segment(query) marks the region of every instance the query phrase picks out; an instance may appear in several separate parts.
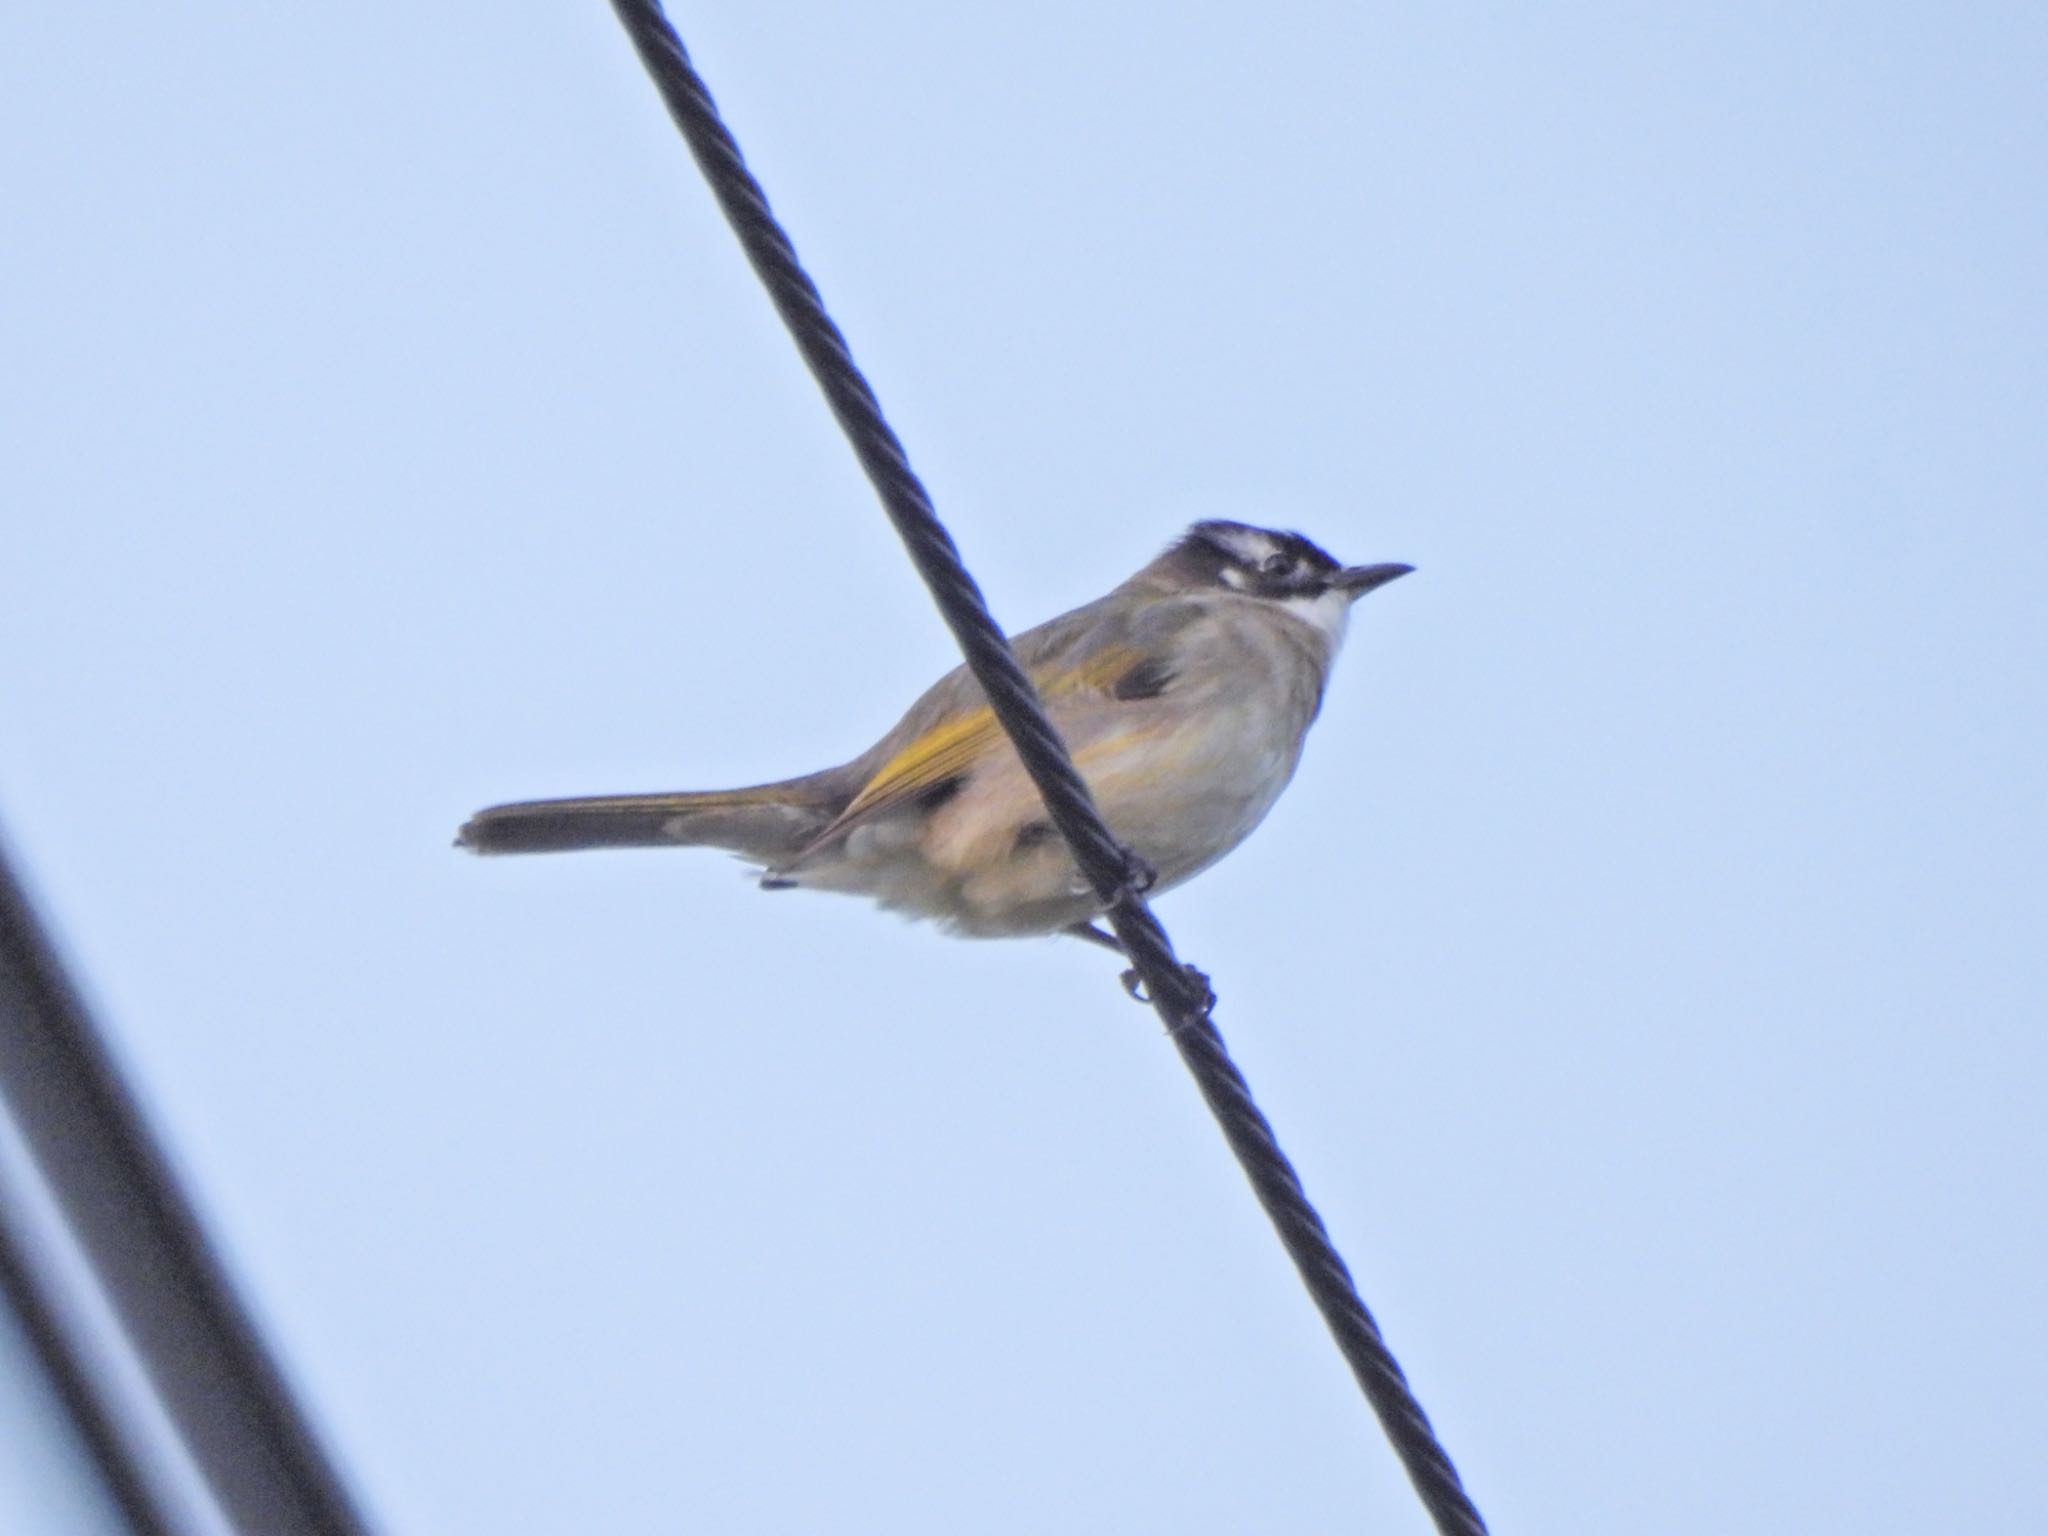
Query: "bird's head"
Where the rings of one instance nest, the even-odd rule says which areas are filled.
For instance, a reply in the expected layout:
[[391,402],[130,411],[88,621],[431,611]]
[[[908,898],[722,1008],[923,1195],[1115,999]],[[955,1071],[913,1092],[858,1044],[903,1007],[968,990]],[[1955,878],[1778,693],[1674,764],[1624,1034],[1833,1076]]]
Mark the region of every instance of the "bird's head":
[[1359,597],[1414,570],[1400,562],[1346,567],[1300,533],[1264,529],[1231,521],[1211,520],[1194,524],[1185,535],[1135,577],[1133,582],[1160,591],[1180,593],[1215,589],[1281,605],[1286,611],[1335,639],[1341,636],[1345,613]]

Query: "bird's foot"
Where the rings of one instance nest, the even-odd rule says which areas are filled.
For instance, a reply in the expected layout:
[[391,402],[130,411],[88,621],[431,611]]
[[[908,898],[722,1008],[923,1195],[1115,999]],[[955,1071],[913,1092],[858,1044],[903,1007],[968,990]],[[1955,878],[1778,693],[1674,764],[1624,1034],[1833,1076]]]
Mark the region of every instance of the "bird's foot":
[[[1180,1027],[1207,1019],[1216,1005],[1217,999],[1206,973],[1194,966],[1184,964],[1181,968],[1186,984],[1184,996],[1188,1017]],[[1067,926],[1065,933],[1123,955],[1128,954],[1119,939],[1091,923],[1083,922]],[[1145,989],[1142,976],[1136,968],[1121,972],[1120,980],[1128,995],[1138,1002],[1150,1004],[1152,999]]]
[[1158,883],[1159,876],[1156,868],[1133,848],[1125,845],[1123,849],[1125,860],[1125,888],[1133,895],[1142,897],[1152,891]]
[[[1207,974],[1193,965],[1184,964],[1181,968],[1189,997],[1186,1019],[1176,1029],[1207,1020],[1213,1011],[1218,1000]],[[1150,1004],[1154,999],[1146,992],[1141,974],[1134,968],[1123,972],[1120,979],[1126,991],[1134,1000]]]

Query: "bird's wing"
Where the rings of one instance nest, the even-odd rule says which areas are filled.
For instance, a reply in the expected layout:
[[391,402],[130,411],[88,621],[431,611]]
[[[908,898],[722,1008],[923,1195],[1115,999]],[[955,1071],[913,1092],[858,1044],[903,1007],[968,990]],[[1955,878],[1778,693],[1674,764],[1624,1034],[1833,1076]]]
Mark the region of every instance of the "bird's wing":
[[[1098,702],[1155,698],[1172,684],[1176,638],[1197,613],[1191,606],[1164,601],[1136,602],[1111,598],[1077,610],[1017,636],[1012,642],[1018,658],[1056,721],[1063,703],[1085,696]],[[934,803],[988,752],[1011,750],[979,684],[963,666],[939,680],[861,763],[868,775],[843,812],[818,834],[811,847],[822,847],[861,823],[931,795]]]

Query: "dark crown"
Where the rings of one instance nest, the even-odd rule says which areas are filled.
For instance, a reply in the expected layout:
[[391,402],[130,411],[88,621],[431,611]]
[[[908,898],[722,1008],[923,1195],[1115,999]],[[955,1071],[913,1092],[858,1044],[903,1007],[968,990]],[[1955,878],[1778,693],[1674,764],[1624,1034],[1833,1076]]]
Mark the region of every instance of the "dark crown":
[[1211,585],[1262,597],[1317,596],[1329,587],[1331,575],[1341,569],[1340,563],[1308,538],[1296,532],[1263,529],[1232,521],[1210,520],[1195,524],[1161,559],[1178,581],[1188,586]]

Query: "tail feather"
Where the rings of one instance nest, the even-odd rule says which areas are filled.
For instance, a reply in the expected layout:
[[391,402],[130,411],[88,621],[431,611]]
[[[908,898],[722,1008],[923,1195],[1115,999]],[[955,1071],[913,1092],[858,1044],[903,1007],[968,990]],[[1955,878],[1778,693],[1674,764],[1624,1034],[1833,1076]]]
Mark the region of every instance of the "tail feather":
[[456,845],[484,855],[514,854],[631,847],[712,846],[770,865],[791,856],[830,823],[837,807],[818,797],[806,780],[785,783],[725,792],[630,795],[519,802],[490,807],[475,814],[460,828]]

